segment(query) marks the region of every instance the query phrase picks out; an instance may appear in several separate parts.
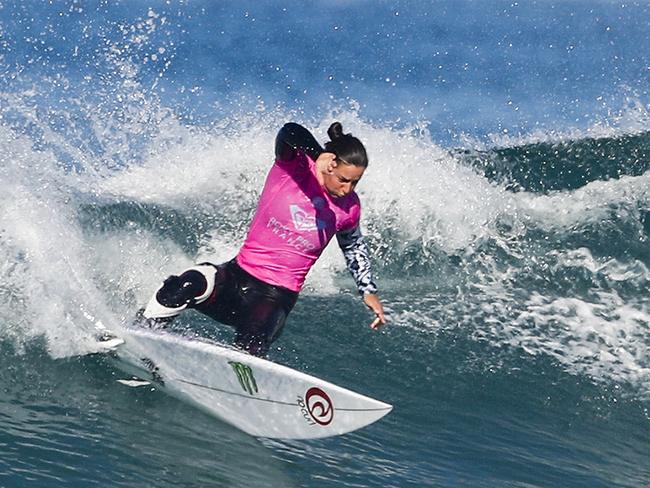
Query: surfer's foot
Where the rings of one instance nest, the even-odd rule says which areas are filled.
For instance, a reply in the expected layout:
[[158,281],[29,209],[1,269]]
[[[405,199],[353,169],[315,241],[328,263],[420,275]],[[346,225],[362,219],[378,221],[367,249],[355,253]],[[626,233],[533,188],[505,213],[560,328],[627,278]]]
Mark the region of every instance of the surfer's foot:
[[115,350],[116,347],[124,343],[124,340],[120,338],[108,329],[102,328],[96,336],[96,339],[99,344],[100,350],[109,351]]
[[117,338],[117,336],[111,331],[107,329],[102,329],[96,337],[97,341],[100,342],[107,342]]
[[167,329],[173,320],[174,317],[158,318],[148,318],[144,316],[144,309],[140,308],[136,313],[135,319],[133,323],[135,326],[157,330],[160,329]]

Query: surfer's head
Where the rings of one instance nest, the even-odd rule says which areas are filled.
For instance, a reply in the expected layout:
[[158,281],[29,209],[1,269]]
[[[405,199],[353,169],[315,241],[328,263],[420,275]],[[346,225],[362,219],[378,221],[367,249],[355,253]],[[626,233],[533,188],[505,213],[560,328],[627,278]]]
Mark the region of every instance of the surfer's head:
[[328,128],[328,134],[330,141],[325,144],[325,151],[333,153],[337,156],[338,163],[365,168],[368,166],[368,157],[364,146],[359,139],[349,134],[344,134],[342,126],[340,122],[335,122]]
[[353,191],[368,165],[368,157],[364,146],[360,140],[350,134],[344,134],[342,126],[339,122],[334,122],[328,130],[330,141],[325,144],[325,152],[336,155],[330,169],[323,176],[325,188],[332,197],[342,197],[347,195]]

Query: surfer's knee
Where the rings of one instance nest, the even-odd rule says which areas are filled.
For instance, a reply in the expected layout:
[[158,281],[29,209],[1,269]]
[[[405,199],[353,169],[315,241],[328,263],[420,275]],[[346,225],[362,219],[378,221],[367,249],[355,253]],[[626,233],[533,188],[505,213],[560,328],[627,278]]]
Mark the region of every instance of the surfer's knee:
[[[272,344],[281,334],[288,313],[282,307],[269,307],[269,303],[264,306],[255,309],[253,315],[249,319],[251,322],[243,326],[238,327],[234,342],[235,346],[255,356],[262,357],[266,356]],[[268,309],[272,309],[271,313]]]
[[145,318],[163,318],[175,316],[188,307],[200,304],[206,301],[214,291],[217,268],[209,264],[201,264],[188,269],[179,276],[173,275],[167,278],[154,294],[143,313]]

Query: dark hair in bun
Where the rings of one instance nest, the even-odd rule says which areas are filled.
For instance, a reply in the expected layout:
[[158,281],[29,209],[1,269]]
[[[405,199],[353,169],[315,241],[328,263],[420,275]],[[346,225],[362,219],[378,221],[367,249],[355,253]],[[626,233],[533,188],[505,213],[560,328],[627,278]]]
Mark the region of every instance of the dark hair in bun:
[[349,164],[355,166],[364,167],[368,167],[368,159],[365,148],[360,140],[350,134],[343,134],[343,128],[340,122],[335,122],[328,128],[328,134],[330,141],[325,144],[325,151],[336,154],[339,159],[345,164]]

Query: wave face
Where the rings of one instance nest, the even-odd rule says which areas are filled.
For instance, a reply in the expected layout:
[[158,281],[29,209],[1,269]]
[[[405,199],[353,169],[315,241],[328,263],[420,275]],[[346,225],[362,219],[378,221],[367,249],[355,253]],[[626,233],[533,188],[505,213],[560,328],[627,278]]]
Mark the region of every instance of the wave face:
[[[0,485],[21,487],[31,481],[44,486],[384,486],[643,486],[650,483],[647,461],[650,433],[650,137],[648,85],[650,11],[646,5],[582,2],[536,5],[440,1],[437,5],[362,2],[153,5],[141,2],[0,5],[0,302]],[[276,130],[288,120],[302,122],[322,141],[334,119],[365,143],[372,162],[358,189],[363,205],[363,224],[391,326],[373,333],[336,245],[329,246],[315,268],[270,358],[396,405],[393,413],[376,425],[345,437],[308,443],[257,441],[154,390],[128,389],[114,381],[121,375],[96,349],[96,324],[117,328],[127,325],[162,279],[200,261],[223,262],[233,257],[243,241],[272,157]],[[179,329],[230,342],[233,332],[190,312],[177,321]]]

